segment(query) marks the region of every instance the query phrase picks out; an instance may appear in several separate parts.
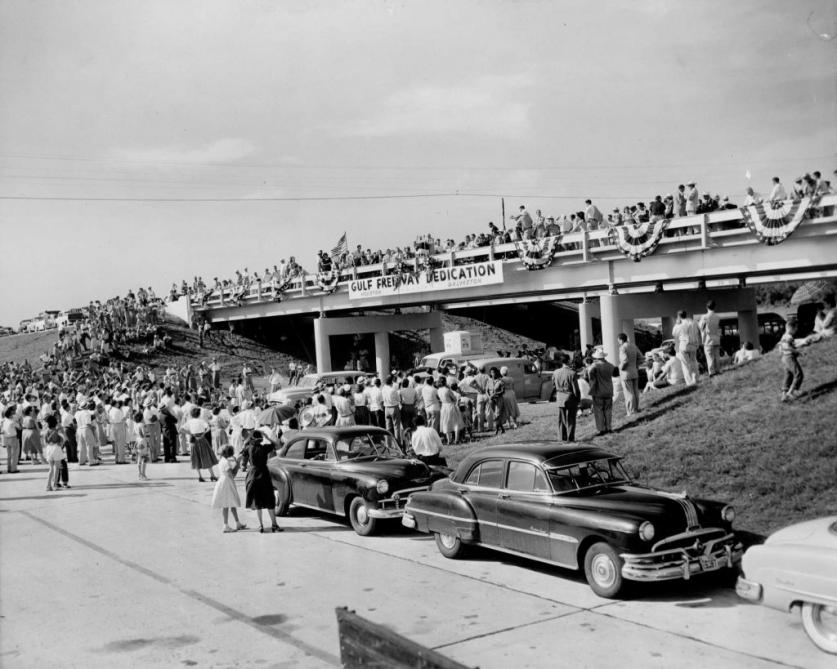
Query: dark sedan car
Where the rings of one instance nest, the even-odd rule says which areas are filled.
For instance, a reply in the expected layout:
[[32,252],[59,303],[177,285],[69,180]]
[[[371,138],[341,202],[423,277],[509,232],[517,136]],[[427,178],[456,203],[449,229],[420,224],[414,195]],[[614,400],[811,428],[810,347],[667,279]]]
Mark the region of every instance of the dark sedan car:
[[437,481],[429,491],[414,494],[408,502],[402,521],[405,526],[433,534],[440,552],[451,559],[461,555],[466,544],[476,544],[573,569],[583,568],[590,587],[600,596],[614,598],[622,592],[626,581],[654,581],[689,578],[693,575],[733,567],[740,561],[742,549],[732,530],[733,508],[722,503],[659,491],[633,483],[621,465],[620,458],[601,449],[565,444],[531,443],[483,448],[467,456],[448,479]]
[[293,434],[278,455],[269,460],[268,465],[277,493],[277,515],[285,514],[291,505],[311,508],[348,517],[354,530],[362,536],[374,533],[378,519],[401,518],[408,496],[417,491],[426,491],[434,481],[447,477],[449,469],[428,466],[420,461],[408,458],[390,433],[380,428],[368,426],[328,427],[301,431]]

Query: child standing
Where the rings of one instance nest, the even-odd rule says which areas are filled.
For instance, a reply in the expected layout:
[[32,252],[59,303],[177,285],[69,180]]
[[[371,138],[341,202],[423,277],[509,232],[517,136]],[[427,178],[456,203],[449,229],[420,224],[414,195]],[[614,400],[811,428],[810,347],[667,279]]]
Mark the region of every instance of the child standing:
[[46,445],[45,452],[45,457],[46,461],[49,465],[48,479],[46,489],[48,491],[53,491],[59,489],[62,485],[60,480],[62,471],[61,464],[66,457],[63,449],[64,437],[57,428],[58,421],[54,414],[50,414],[46,418],[47,429],[44,436],[44,441]]
[[[211,504],[212,508],[222,510],[224,533],[245,529],[246,525],[240,522],[236,508],[241,506],[240,498],[234,480],[239,468],[241,456],[234,457],[234,448],[230,445],[226,445],[221,449],[219,466],[220,476],[214,489]],[[229,526],[228,518],[230,510],[236,523],[235,529]]]
[[146,470],[147,465],[150,455],[150,449],[146,432],[146,427],[143,421],[143,412],[137,411],[134,416],[133,435],[137,457],[138,475],[138,479],[142,481],[147,481]]
[[785,332],[781,338],[779,344],[781,355],[781,360],[785,375],[783,383],[781,401],[785,402],[790,401],[800,396],[799,389],[804,378],[803,370],[798,360],[799,354],[795,337],[798,326],[797,319],[789,318],[786,323]]

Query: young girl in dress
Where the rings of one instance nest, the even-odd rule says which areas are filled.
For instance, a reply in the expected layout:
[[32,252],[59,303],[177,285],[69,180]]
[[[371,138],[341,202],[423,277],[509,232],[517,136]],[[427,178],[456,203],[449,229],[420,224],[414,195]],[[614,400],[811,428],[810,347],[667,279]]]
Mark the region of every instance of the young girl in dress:
[[65,457],[63,448],[64,438],[60,431],[56,429],[58,422],[55,415],[51,414],[46,417],[47,430],[44,435],[44,440],[46,445],[45,454],[46,461],[49,465],[49,470],[46,491],[52,491],[61,488],[61,462]]
[[[244,529],[246,525],[240,522],[236,509],[241,506],[240,498],[235,483],[235,477],[239,468],[241,456],[234,457],[234,448],[230,445],[226,445],[221,449],[219,466],[220,477],[215,486],[211,503],[212,508],[222,510],[223,522],[222,532],[226,533]],[[236,529],[231,528],[228,522],[229,512],[231,512],[236,524]]]
[[143,412],[137,411],[134,416],[133,436],[137,456],[138,474],[138,479],[142,481],[148,480],[146,473],[146,469],[150,454],[150,449],[146,432],[146,428],[143,422]]

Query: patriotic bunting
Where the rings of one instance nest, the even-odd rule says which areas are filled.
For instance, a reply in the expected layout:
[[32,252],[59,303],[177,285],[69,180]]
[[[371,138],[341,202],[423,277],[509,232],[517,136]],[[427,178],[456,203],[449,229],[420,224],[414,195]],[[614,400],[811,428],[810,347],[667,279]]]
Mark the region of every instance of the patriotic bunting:
[[613,226],[609,228],[609,235],[611,240],[624,255],[637,262],[643,257],[653,252],[661,240],[665,231],[670,223],[670,219],[661,219],[654,222],[648,222],[633,224],[629,222],[619,226]]
[[544,238],[531,240],[526,240],[515,242],[518,255],[528,270],[537,270],[547,268],[551,263],[561,236],[553,236]]
[[329,294],[333,293],[337,288],[339,280],[339,271],[335,270],[328,270],[317,273],[317,285],[324,293]]
[[760,241],[767,245],[777,245],[786,239],[799,225],[805,217],[809,209],[816,206],[819,201],[819,196],[797,198],[780,202],[762,202],[757,204],[740,207],[743,220]]

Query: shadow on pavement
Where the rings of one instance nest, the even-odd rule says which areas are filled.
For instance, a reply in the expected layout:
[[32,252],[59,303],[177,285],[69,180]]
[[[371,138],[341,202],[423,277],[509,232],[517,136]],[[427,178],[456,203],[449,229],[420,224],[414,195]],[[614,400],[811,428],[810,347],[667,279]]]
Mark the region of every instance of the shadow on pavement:
[[145,482],[135,481],[137,482],[115,483],[96,484],[84,485],[73,485],[72,489],[77,490],[100,490],[104,489],[147,488],[172,487],[170,483],[150,481]]
[[26,500],[42,500],[60,498],[84,497],[88,495],[84,494],[80,494],[56,492],[54,493],[37,496],[27,496],[5,497],[0,497],[0,501],[5,502],[12,502]]

